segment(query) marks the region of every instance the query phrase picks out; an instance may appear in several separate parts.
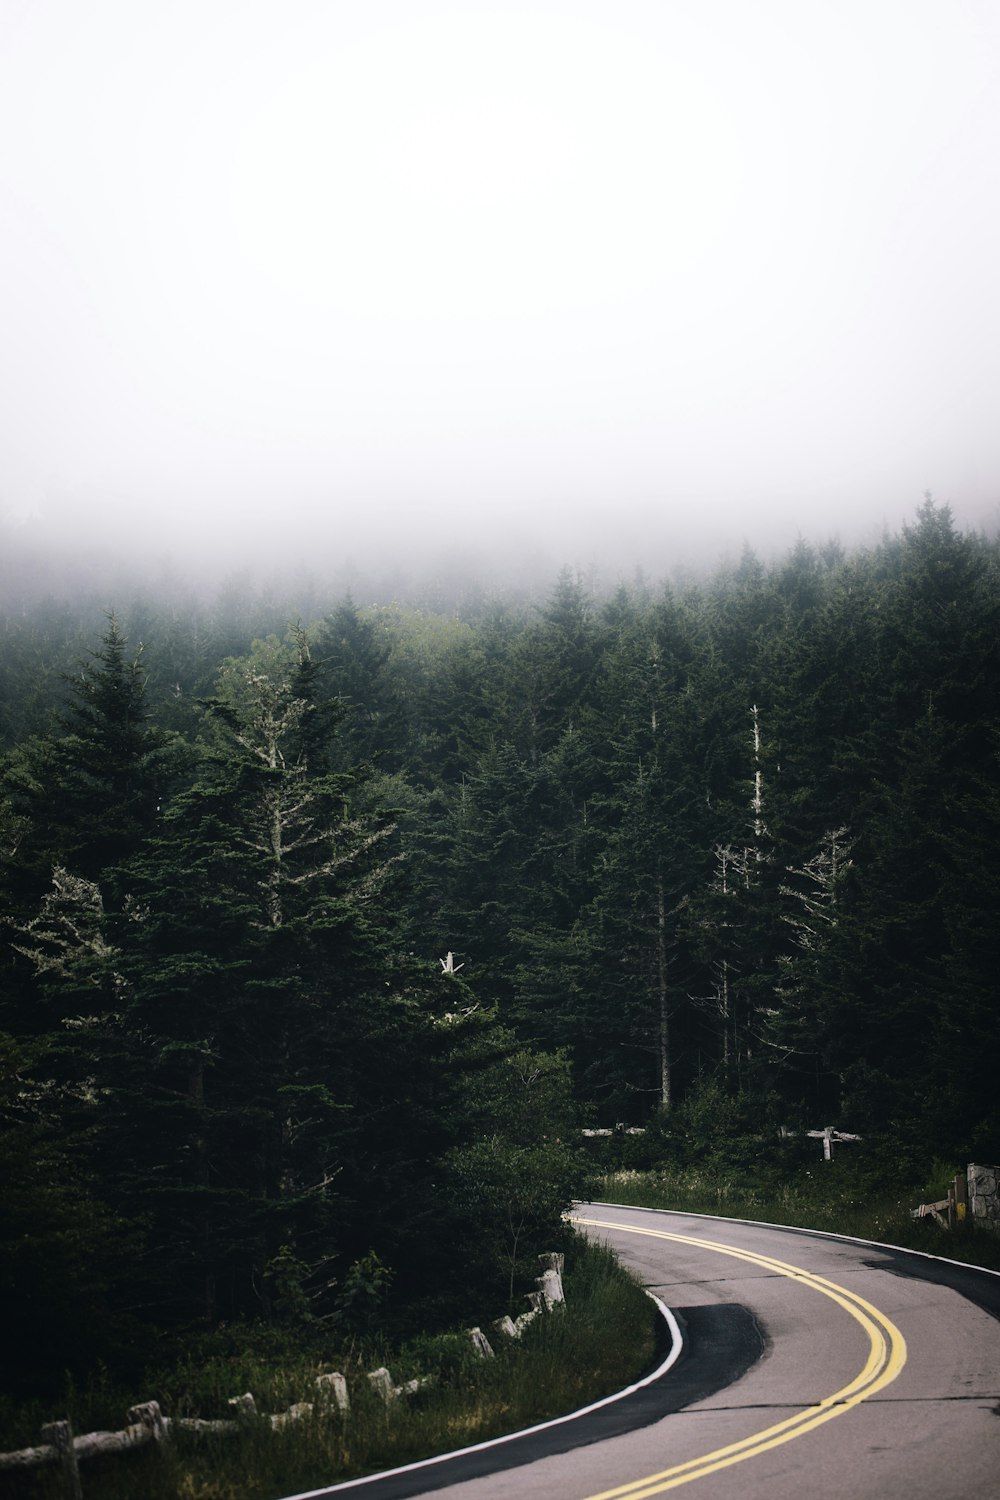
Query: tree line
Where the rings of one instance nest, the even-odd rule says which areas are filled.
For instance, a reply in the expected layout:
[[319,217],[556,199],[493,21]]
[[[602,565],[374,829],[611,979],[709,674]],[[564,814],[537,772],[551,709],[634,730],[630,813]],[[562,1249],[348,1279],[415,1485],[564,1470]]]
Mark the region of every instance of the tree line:
[[303,624],[278,602],[231,598],[214,613],[136,602],[82,648],[80,621],[39,610],[3,621],[3,1085],[0,1142],[8,1182],[0,1251],[9,1316],[39,1356],[143,1339],[150,1329],[249,1317],[323,1319],[347,1328],[392,1301],[428,1321],[456,1310],[444,1264],[458,1245],[476,1286],[509,1281],[579,1180],[578,1125],[655,1124],[660,1140],[707,1087],[749,1102],[774,1125],[880,1133],[900,1151],[998,1157],[1000,1033],[996,1016],[1000,596],[997,543],[957,531],[948,509],[928,500],[901,533],[860,552],[803,544],[768,566],[750,553],[710,577],[653,589],[639,579],[599,598],[566,571],[540,607],[481,597],[451,612],[343,601]]

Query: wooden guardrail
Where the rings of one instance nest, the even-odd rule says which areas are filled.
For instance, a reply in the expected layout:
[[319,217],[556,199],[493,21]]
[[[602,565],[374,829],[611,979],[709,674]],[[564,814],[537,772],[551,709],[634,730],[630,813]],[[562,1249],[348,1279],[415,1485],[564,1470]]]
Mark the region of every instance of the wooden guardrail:
[[966,1174],[959,1172],[948,1187],[946,1197],[933,1203],[922,1204],[911,1210],[911,1217],[915,1219],[932,1216],[941,1227],[949,1229],[966,1220],[968,1211],[968,1191]]
[[[834,1145],[860,1142],[863,1137],[828,1126],[821,1129],[808,1130],[804,1133],[809,1137],[823,1140],[824,1160],[833,1160]],[[609,1137],[621,1137],[627,1135],[638,1135],[647,1133],[645,1127],[628,1127],[620,1123],[613,1128],[585,1128],[580,1132],[586,1138]],[[780,1132],[781,1138],[789,1138],[800,1133],[781,1126]]]
[[[317,1410],[338,1411],[343,1418],[349,1414],[350,1403],[347,1380],[340,1371],[328,1371],[315,1376],[315,1400],[297,1402],[281,1413],[260,1414],[252,1392],[228,1399],[235,1416],[229,1419],[173,1418],[163,1415],[158,1401],[145,1402],[129,1408],[124,1429],[74,1435],[69,1419],[48,1423],[41,1430],[40,1445],[0,1454],[0,1473],[52,1464],[60,1468],[64,1500],[82,1500],[79,1463],[86,1458],[130,1452],[151,1443],[160,1446],[169,1443],[177,1432],[237,1436],[255,1422],[264,1422],[274,1431],[308,1418]],[[538,1257],[543,1273],[536,1280],[537,1291],[526,1294],[531,1308],[514,1321],[508,1315],[493,1324],[505,1336],[518,1339],[531,1320],[565,1302],[562,1280],[564,1255],[550,1251]],[[397,1385],[385,1366],[367,1374],[369,1384],[388,1405],[402,1397],[411,1395],[433,1383],[433,1376],[420,1377]],[[474,1350],[480,1358],[494,1358],[494,1350],[480,1327],[466,1330]]]

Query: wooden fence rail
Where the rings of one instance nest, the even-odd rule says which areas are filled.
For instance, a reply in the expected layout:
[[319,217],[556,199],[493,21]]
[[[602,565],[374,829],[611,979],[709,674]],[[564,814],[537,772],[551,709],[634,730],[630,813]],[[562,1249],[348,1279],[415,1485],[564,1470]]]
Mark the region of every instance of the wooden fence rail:
[[916,1219],[931,1216],[944,1228],[952,1229],[958,1223],[964,1222],[967,1216],[968,1206],[967,1174],[959,1172],[948,1187],[946,1198],[932,1203],[922,1204],[911,1211],[911,1217]]
[[[315,1377],[316,1401],[299,1401],[281,1413],[260,1414],[252,1392],[230,1398],[228,1405],[234,1410],[234,1418],[216,1419],[165,1417],[157,1401],[144,1402],[128,1409],[125,1428],[74,1436],[69,1419],[43,1425],[40,1445],[0,1454],[0,1473],[51,1464],[61,1468],[65,1500],[82,1500],[79,1464],[82,1459],[133,1451],[150,1443],[165,1445],[179,1432],[234,1436],[247,1431],[249,1424],[262,1422],[275,1431],[310,1417],[316,1409],[337,1410],[343,1418],[350,1413],[347,1379],[340,1371],[323,1372]],[[531,1309],[515,1321],[506,1316],[494,1325],[504,1335],[517,1339],[531,1320],[565,1302],[562,1281],[564,1256],[552,1251],[538,1257],[543,1273],[536,1280],[537,1291],[527,1294]],[[371,1387],[388,1404],[429,1386],[434,1376],[419,1377],[397,1386],[387,1368],[381,1367],[366,1376]],[[494,1358],[494,1350],[479,1326],[466,1331],[475,1352],[481,1358]]]

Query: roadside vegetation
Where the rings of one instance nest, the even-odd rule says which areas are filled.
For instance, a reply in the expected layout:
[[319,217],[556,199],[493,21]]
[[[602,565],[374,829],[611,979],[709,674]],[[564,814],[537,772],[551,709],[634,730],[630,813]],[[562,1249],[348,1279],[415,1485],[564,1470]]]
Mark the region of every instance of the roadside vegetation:
[[942,1200],[954,1175],[967,1163],[941,1160],[922,1153],[920,1140],[902,1130],[874,1132],[857,1142],[835,1146],[833,1160],[824,1161],[822,1141],[802,1133],[781,1137],[775,1101],[744,1094],[731,1095],[710,1082],[697,1090],[669,1118],[653,1123],[644,1135],[592,1141],[591,1148],[597,1170],[594,1192],[599,1201],[797,1226],[876,1241],[1000,1270],[1000,1236],[966,1223],[946,1230],[928,1216],[915,1221],[910,1212],[920,1204]]
[[[520,1340],[508,1339],[483,1322],[496,1358],[480,1359],[465,1331],[411,1339],[392,1349],[375,1337],[347,1340],[296,1337],[273,1328],[219,1328],[166,1368],[148,1370],[139,1387],[123,1388],[101,1371],[84,1386],[69,1381],[61,1397],[44,1402],[0,1401],[0,1449],[7,1451],[36,1443],[41,1423],[69,1415],[75,1433],[122,1427],[125,1409],[139,1399],[157,1399],[166,1415],[232,1418],[229,1398],[250,1390],[260,1413],[280,1412],[299,1400],[315,1401],[316,1373],[336,1368],[347,1376],[351,1405],[345,1416],[333,1405],[316,1404],[311,1415],[276,1433],[263,1421],[249,1421],[239,1436],[180,1433],[163,1453],[147,1447],[133,1454],[82,1463],[83,1494],[107,1500],[129,1500],[137,1494],[156,1500],[268,1500],[463,1447],[575,1409],[627,1385],[651,1366],[656,1349],[654,1305],[608,1250],[569,1233],[565,1275],[566,1305],[528,1324]],[[40,1469],[14,1478],[0,1476],[0,1495],[45,1500],[61,1495],[55,1473]],[[386,1404],[366,1379],[368,1370],[387,1365],[396,1384],[430,1376],[426,1388]]]

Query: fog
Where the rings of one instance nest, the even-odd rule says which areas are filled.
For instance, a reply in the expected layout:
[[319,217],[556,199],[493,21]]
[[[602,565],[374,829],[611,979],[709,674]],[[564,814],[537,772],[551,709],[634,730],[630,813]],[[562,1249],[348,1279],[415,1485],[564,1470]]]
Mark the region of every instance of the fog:
[[992,0],[699,0],[546,0],[434,4],[419,0],[176,0],[161,6],[117,0],[6,0],[0,14],[0,270],[4,302],[0,351],[0,517],[37,551],[123,555],[137,566],[222,575],[244,562],[336,573],[560,566],[663,573],[751,545],[766,552],[802,536],[864,541],[909,519],[928,490],[966,525],[995,528],[1000,487],[1000,300],[997,296],[1000,20]]

